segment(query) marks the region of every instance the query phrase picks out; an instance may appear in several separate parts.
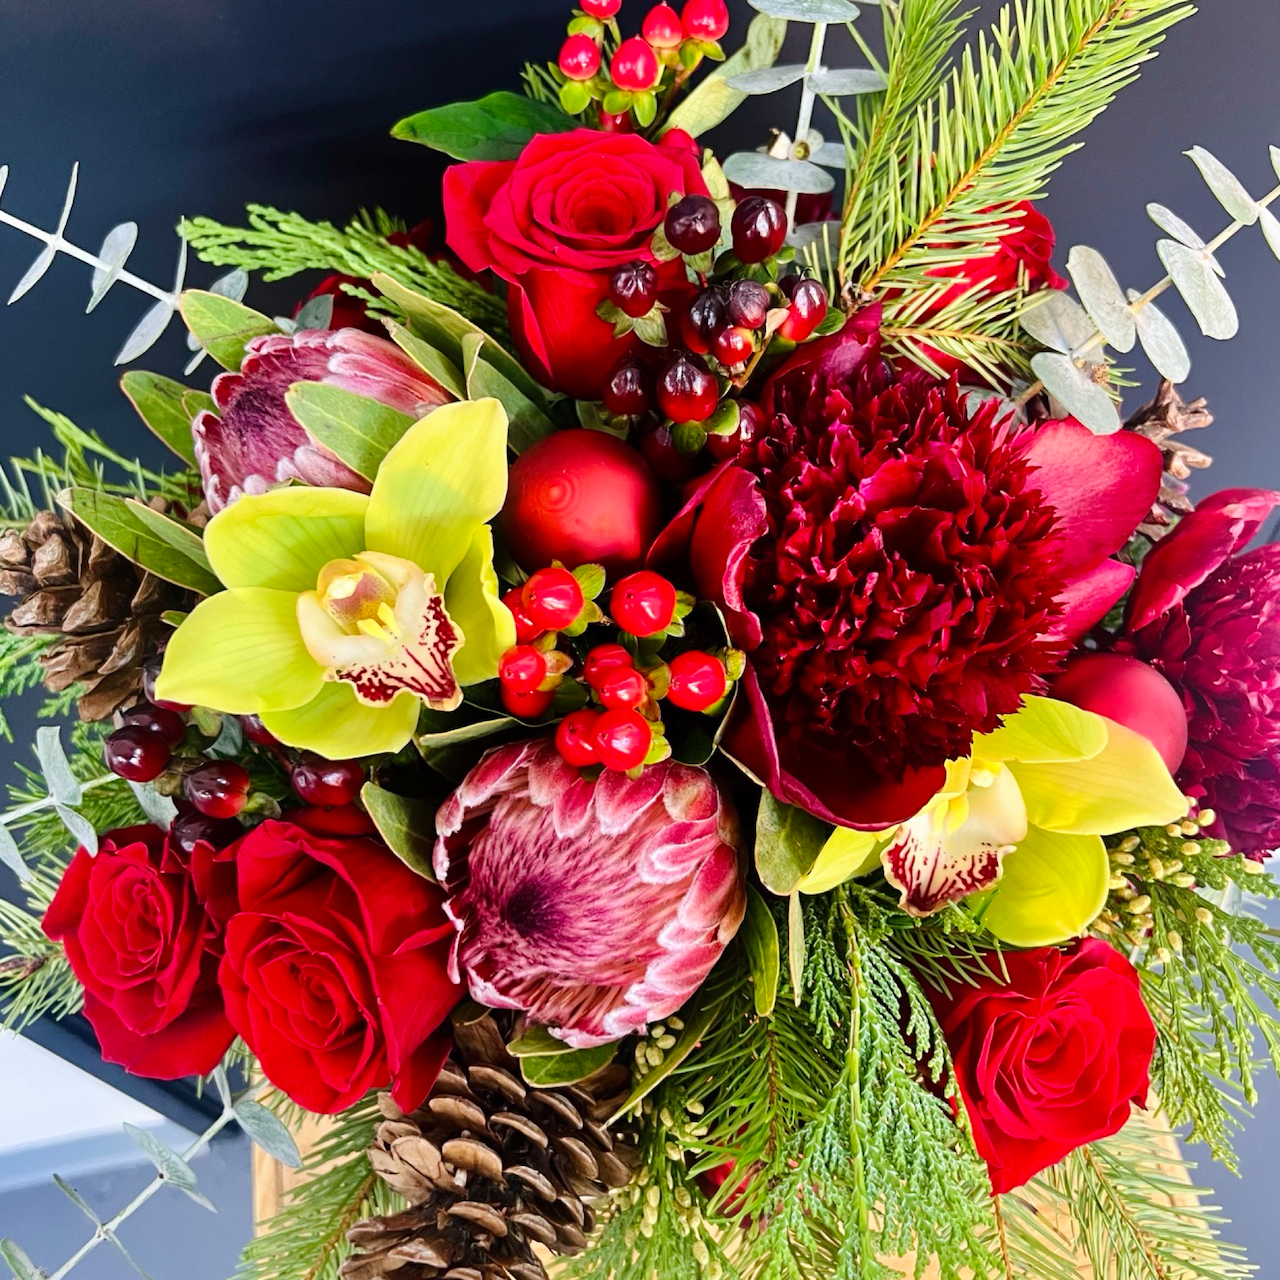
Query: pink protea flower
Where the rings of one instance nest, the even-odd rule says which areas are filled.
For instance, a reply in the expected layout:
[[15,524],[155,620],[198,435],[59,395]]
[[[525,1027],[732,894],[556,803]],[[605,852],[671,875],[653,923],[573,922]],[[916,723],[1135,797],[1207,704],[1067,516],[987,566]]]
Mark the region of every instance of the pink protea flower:
[[218,412],[204,411],[193,422],[195,450],[209,507],[215,513],[245,494],[259,494],[280,483],[295,480],[311,485],[369,492],[369,483],[317,442],[289,411],[285,397],[290,387],[297,382],[322,382],[373,399],[418,419],[452,397],[390,341],[353,329],[331,331],[311,330],[291,334],[270,334],[250,341],[240,371],[223,373],[215,379],[211,390]]
[[678,1011],[702,984],[743,921],[745,888],[737,817],[706,771],[670,762],[648,767],[638,779],[607,771],[593,779],[563,761],[552,740],[539,739],[502,747],[489,752],[439,811],[434,869],[448,896],[445,909],[459,929],[452,958],[453,975],[465,977],[473,997],[493,1007],[522,1011],[573,1047],[590,1047],[616,1040]]

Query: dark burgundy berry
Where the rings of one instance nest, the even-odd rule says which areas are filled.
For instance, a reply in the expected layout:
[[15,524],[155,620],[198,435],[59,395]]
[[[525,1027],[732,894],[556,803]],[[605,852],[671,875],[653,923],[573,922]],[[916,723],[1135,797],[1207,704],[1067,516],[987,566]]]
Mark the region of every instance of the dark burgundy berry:
[[332,808],[353,804],[359,798],[366,780],[365,768],[358,761],[328,761],[318,756],[306,755],[292,770],[291,783],[295,792],[310,805],[325,808]]
[[728,319],[728,308],[724,297],[718,289],[710,288],[701,292],[690,306],[688,316],[690,325],[696,334],[707,344],[712,343],[716,335]]
[[176,819],[169,831],[170,846],[185,860],[190,860],[197,846],[202,843],[210,845],[216,850],[227,848],[244,834],[244,828],[234,819],[212,819],[196,813],[183,815]]
[[603,391],[603,401],[607,410],[614,414],[633,417],[646,413],[652,406],[653,401],[646,372],[639,363],[633,360],[627,360],[614,369],[607,379]]
[[715,411],[719,398],[719,383],[707,370],[688,356],[682,354],[663,371],[658,384],[657,399],[662,413],[676,423],[705,421]]
[[788,226],[785,210],[778,202],[763,196],[749,196],[739,203],[731,223],[734,252],[740,261],[752,264],[762,262],[778,253],[785,243]]
[[735,325],[754,330],[761,328],[765,324],[770,304],[770,294],[763,285],[755,281],[739,280],[732,285],[729,293],[727,310],[729,320]]
[[153,781],[164,772],[170,763],[171,751],[163,738],[138,725],[130,725],[113,733],[105,740],[104,751],[106,766],[114,774],[131,782],[144,783]]
[[638,318],[648,315],[658,300],[659,280],[657,270],[650,262],[636,261],[617,268],[611,276],[609,288],[611,300],[629,317]]
[[123,715],[123,725],[139,727],[157,736],[170,748],[176,747],[186,735],[187,725],[182,716],[173,710],[152,705],[142,704]]
[[671,661],[668,698],[676,707],[697,712],[705,711],[720,701],[728,687],[727,673],[722,662],[713,655],[698,650],[679,655]]
[[750,360],[755,350],[752,329],[732,325],[728,325],[717,334],[713,347],[716,359],[725,366],[734,367],[745,363]]
[[727,458],[736,457],[744,445],[749,444],[759,432],[764,422],[763,414],[755,404],[748,402],[739,402],[739,422],[734,432],[729,435],[707,434],[706,448],[710,456],[717,462]]
[[200,813],[210,818],[223,819],[234,818],[245,808],[251,787],[251,777],[243,767],[233,761],[215,761],[200,767],[186,777],[184,784],[185,795]]
[[788,315],[778,330],[782,337],[795,342],[804,342],[811,336],[827,314],[829,302],[826,290],[817,280],[805,279],[797,284],[792,294]]
[[721,232],[721,223],[719,211],[714,201],[709,197],[701,195],[688,195],[668,210],[664,224],[666,237],[672,246],[683,254],[692,256],[708,251],[718,243]]
[[641,570],[622,579],[613,589],[610,600],[610,613],[614,620],[625,632],[638,637],[650,636],[665,631],[674,619],[677,603],[677,589],[666,579],[652,570]]
[[182,713],[188,712],[192,709],[190,705],[169,702],[157,699],[155,695],[156,682],[159,676],[161,664],[159,659],[145,667],[143,674],[143,693],[147,701],[162,708]]
[[642,434],[639,441],[639,451],[659,478],[671,484],[682,484],[694,476],[699,470],[697,458],[681,452],[675,442],[672,427],[668,424],[662,423]]
[[269,731],[260,717],[256,715],[240,716],[240,721],[245,737],[250,741],[257,745],[270,748],[278,746],[279,742]]

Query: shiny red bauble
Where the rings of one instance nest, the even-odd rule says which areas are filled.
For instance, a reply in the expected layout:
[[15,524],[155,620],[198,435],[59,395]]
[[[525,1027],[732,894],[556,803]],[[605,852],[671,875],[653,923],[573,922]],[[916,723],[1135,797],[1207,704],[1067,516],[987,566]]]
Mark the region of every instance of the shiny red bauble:
[[502,601],[511,613],[515,622],[517,644],[530,644],[544,634],[545,628],[539,627],[528,614],[523,601],[521,588],[514,588],[502,596]]
[[610,574],[625,573],[641,565],[663,524],[661,491],[655,475],[639,453],[620,440],[600,432],[576,429],[557,432],[536,442],[517,459],[510,469],[508,496],[499,520],[503,536],[517,563],[530,572],[557,560],[571,567],[600,562]]
[[366,780],[365,768],[356,760],[329,761],[317,756],[307,755],[291,770],[291,783],[294,790],[308,804],[323,808],[333,808],[354,804],[360,796]]
[[599,762],[594,740],[596,725],[601,713],[591,708],[583,708],[567,715],[557,728],[555,740],[558,751],[564,760],[574,767],[584,768]]
[[732,218],[731,228],[734,252],[740,261],[752,264],[762,262],[778,253],[785,243],[788,227],[785,209],[776,201],[764,196],[748,196],[739,203]]
[[1151,741],[1172,773],[1176,772],[1185,756],[1188,740],[1188,719],[1181,697],[1167,679],[1148,664],[1124,655],[1090,653],[1072,658],[1050,687],[1051,696],[1120,723]]
[[622,0],[580,0],[580,7],[587,15],[602,20],[606,20],[615,16],[620,11]]
[[244,810],[251,788],[250,775],[243,767],[233,761],[217,761],[202,766],[187,776],[184,782],[184,792],[187,799],[204,816],[216,819],[234,818]]
[[642,35],[646,42],[654,48],[662,50],[677,48],[684,40],[684,32],[679,14],[665,2],[650,10],[642,23]]
[[668,698],[672,704],[683,709],[696,712],[706,711],[722,699],[728,688],[728,677],[723,663],[713,655],[700,651],[691,651],[679,655],[670,662]]
[[632,92],[644,92],[653,88],[659,79],[661,69],[654,49],[641,37],[633,37],[621,43],[614,55],[611,64],[612,79],[619,89]]
[[636,709],[649,697],[650,687],[648,679],[639,671],[633,668],[615,667],[604,674],[595,686],[601,704],[608,709]]
[[599,762],[609,769],[624,772],[640,767],[647,756],[652,742],[652,729],[643,716],[632,710],[616,709],[602,712],[595,724],[593,739]]
[[622,645],[614,643],[597,646],[588,652],[584,665],[584,679],[591,688],[598,689],[601,683],[608,673],[617,669],[628,669],[634,667],[634,660],[630,652]]
[[547,678],[548,664],[545,655],[531,645],[518,645],[504,652],[499,661],[498,676],[503,688],[517,694],[527,694],[536,691]]
[[579,33],[568,37],[559,54],[558,64],[561,71],[570,81],[588,81],[596,74],[601,64],[601,55],[599,47],[587,34]]
[[638,637],[650,636],[665,631],[674,619],[677,602],[676,589],[669,581],[653,571],[645,570],[625,577],[614,587],[610,601],[610,613],[613,619],[625,632]]
[[524,585],[521,591],[521,599],[526,613],[532,622],[544,631],[560,631],[572,626],[584,608],[585,600],[580,584],[569,570],[556,566],[537,570]]
[[718,41],[727,33],[730,25],[730,16],[725,0],[688,0],[682,11],[682,23],[685,35],[689,38],[710,41]]

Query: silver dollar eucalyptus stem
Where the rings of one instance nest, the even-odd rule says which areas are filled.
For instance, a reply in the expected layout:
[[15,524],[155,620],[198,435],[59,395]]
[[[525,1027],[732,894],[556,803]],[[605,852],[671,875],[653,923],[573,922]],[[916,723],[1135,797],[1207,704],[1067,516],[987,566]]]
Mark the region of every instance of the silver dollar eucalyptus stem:
[[[793,156],[798,159],[808,159],[809,153],[808,136],[812,125],[813,113],[817,95],[810,86],[810,78],[821,68],[828,23],[816,22],[814,28],[805,77],[802,83],[802,90],[796,130],[792,146]],[[799,193],[793,190],[787,195],[786,210],[789,228],[794,229]]]

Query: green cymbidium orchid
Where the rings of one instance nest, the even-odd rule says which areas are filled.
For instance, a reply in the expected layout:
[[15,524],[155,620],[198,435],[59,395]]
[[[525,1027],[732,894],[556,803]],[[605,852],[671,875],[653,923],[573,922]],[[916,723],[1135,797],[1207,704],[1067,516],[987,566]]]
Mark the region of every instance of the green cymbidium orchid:
[[201,602],[178,629],[168,647],[156,690],[159,698],[262,719],[267,729],[285,744],[335,759],[398,751],[411,740],[423,705],[447,711],[461,702],[461,687],[495,677],[500,654],[515,643],[514,620],[500,600],[489,523],[504,504],[507,482],[507,416],[498,401],[490,399],[446,405],[414,425],[385,457],[369,496],[336,489],[297,486],[244,497],[213,518],[204,534],[209,561],[226,590]]
[[925,916],[968,897],[992,933],[1007,944],[1027,947],[1051,945],[1082,934],[1105,904],[1110,871],[1102,836],[1144,825],[1165,824],[1185,816],[1187,803],[1154,747],[1144,737],[1103,717],[1048,698],[1030,696],[1001,729],[975,739],[972,757],[948,764],[946,786],[918,816],[899,826],[882,832],[835,831],[800,889],[820,893],[881,866],[909,914]]

